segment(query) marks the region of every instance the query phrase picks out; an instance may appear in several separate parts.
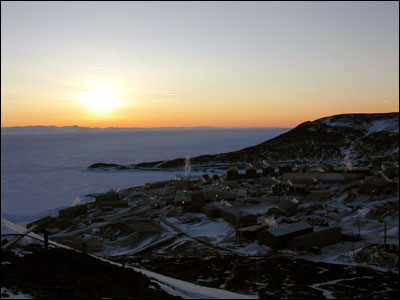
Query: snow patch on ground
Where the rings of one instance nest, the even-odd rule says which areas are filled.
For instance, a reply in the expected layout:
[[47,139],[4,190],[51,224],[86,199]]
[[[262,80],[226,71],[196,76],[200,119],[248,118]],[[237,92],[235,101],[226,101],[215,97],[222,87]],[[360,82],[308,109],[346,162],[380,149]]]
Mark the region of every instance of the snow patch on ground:
[[[6,288],[3,288],[2,286],[1,291],[2,299],[34,299],[32,295],[30,295],[19,293],[15,293]],[[3,297],[3,293],[9,294],[8,295],[7,297]]]
[[332,126],[349,127],[352,125],[348,123],[350,122],[336,121],[332,121],[332,118],[326,118],[323,120],[321,120],[321,122],[327,125]]
[[[3,218],[1,218],[1,235],[10,234],[22,234],[27,231],[27,229],[22,227]],[[27,245],[31,243],[40,243],[40,242],[34,239],[32,239],[28,237],[23,237],[18,243],[21,245]],[[14,239],[18,237],[17,235],[13,236],[2,236],[2,240],[5,239],[9,240],[9,241]],[[41,239],[42,237],[32,232],[27,235],[37,238]]]
[[222,219],[218,219],[215,221],[206,220],[205,217],[201,222],[196,224],[190,225],[186,224],[180,228],[191,236],[196,237],[206,237],[214,239],[219,239],[231,234],[235,233],[233,226],[226,222]]
[[161,287],[167,292],[174,295],[179,296],[185,299],[258,299],[258,295],[251,295],[241,294],[219,289],[201,286],[180,280],[172,278],[143,269],[132,267],[135,271],[140,272],[150,278],[155,279],[157,283],[161,283]]
[[382,131],[386,131],[399,132],[398,124],[395,123],[394,120],[377,120],[372,123],[366,135]]
[[237,252],[250,256],[263,256],[267,254],[271,251],[271,248],[267,246],[263,245],[259,245],[257,241],[256,241],[238,250],[237,251]]

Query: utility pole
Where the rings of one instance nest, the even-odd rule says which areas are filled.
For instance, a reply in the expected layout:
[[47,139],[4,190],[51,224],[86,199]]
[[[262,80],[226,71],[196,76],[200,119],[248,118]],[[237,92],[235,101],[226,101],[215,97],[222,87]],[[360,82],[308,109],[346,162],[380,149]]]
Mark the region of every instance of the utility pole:
[[86,253],[85,244],[84,239],[84,235],[82,235],[82,245],[81,243],[82,254],[85,255]]
[[242,228],[241,223],[242,215],[242,211],[240,211],[239,216],[239,228],[240,234],[239,233],[240,242],[241,247],[242,245],[242,230],[241,230]]
[[326,222],[327,226],[329,226],[328,215],[328,210],[327,208],[325,212]]
[[386,238],[387,226],[386,222],[384,222],[384,247],[386,250]]
[[360,239],[360,216],[358,213],[358,222],[357,220],[358,228],[358,236]]
[[44,229],[44,251],[46,257],[48,254],[48,233],[46,229]]
[[352,243],[352,247],[353,257],[355,256],[354,241],[353,229],[351,228]]
[[5,251],[7,250],[22,239],[26,236],[31,232],[36,229],[38,225],[36,224],[28,229],[28,230],[24,232],[16,238],[15,239],[10,241],[1,247],[1,250]]

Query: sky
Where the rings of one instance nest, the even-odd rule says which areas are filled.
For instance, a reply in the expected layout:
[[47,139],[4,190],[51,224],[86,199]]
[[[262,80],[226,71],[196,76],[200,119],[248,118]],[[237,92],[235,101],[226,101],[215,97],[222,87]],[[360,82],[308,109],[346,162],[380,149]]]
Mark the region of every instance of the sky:
[[342,113],[382,113],[399,111],[399,5],[398,1],[366,2],[255,2],[250,1],[194,2],[171,1],[117,2],[15,2],[1,1],[1,126],[53,125],[60,126],[78,125],[92,127],[183,127],[202,126],[235,127],[293,127],[305,121]]

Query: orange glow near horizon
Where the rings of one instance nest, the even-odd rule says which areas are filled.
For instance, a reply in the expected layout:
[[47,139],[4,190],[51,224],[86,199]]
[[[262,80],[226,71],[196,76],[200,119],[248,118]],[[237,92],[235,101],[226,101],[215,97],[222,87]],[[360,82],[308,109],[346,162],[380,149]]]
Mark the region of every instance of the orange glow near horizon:
[[174,2],[130,1],[125,2],[99,1],[20,2],[2,1],[1,6],[2,25],[1,78],[1,127],[35,126],[136,127],[294,127],[303,122],[338,114],[353,113],[383,113],[399,111],[399,19],[397,2],[334,3],[328,2],[255,2],[235,1],[187,2],[183,5]]
[[[22,106],[12,106],[2,101],[1,127],[24,126],[70,126],[74,125],[103,128],[110,127],[141,127],[145,128],[160,127],[197,127],[201,126],[224,127],[294,127],[305,121],[309,121],[337,114],[354,113],[377,113],[398,112],[398,104],[394,105],[388,100],[380,102],[368,109],[358,110],[355,106],[347,105],[347,108],[340,105],[328,108],[315,102],[311,107],[295,101],[282,106],[277,103],[257,104],[258,108],[237,103],[212,105],[207,103],[182,106],[169,102],[165,103],[158,101],[156,105],[146,105],[146,101],[139,101],[135,104],[124,103],[120,98],[116,98],[109,102],[97,92],[67,100],[59,100],[65,105],[57,104],[59,102],[38,101],[41,105],[36,105],[27,110],[29,101],[24,101]],[[243,103],[248,102],[243,98]]]
[[[176,92],[162,90],[156,91],[138,92],[103,84],[93,84],[88,88],[79,88],[80,92],[67,91],[63,93],[47,92],[40,94],[28,94],[8,93],[8,89],[2,89],[1,114],[1,127],[24,126],[70,126],[74,125],[103,128],[108,127],[194,127],[202,126],[223,127],[294,127],[305,121],[310,121],[331,115],[349,113],[376,113],[399,112],[398,102],[389,96],[385,97],[386,100],[374,100],[374,95],[346,97],[343,101],[335,101],[336,94],[331,95],[327,93],[324,102],[320,100],[319,94],[315,95],[309,92],[304,95],[297,95],[282,91],[282,96],[275,92],[269,97],[261,97],[256,93],[245,95],[239,95],[233,92],[214,96],[209,92],[203,93],[199,90]],[[370,104],[363,107],[359,106],[362,102]]]

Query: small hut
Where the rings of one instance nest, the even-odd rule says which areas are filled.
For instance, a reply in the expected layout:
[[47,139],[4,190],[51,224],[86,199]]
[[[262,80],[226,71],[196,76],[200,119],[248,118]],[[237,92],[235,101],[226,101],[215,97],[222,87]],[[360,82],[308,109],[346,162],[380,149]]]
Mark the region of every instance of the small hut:
[[204,174],[203,173],[202,178],[203,183],[207,183],[211,180],[210,179],[208,174]]
[[219,203],[215,202],[214,202],[206,205],[201,208],[202,212],[206,214],[207,216],[211,218],[215,218],[220,217],[221,211],[221,206]]
[[128,201],[124,200],[118,200],[114,201],[97,201],[97,203],[98,207],[102,209],[107,208],[125,208],[129,207]]
[[253,178],[257,177],[257,171],[255,167],[251,165],[247,166],[246,169],[245,174],[246,178]]
[[202,210],[200,209],[206,205],[206,203],[204,200],[204,196],[202,191],[195,191],[197,192],[192,192],[190,195],[191,198],[190,205],[197,210]]
[[290,165],[283,164],[279,166],[279,170],[280,174],[286,173],[290,173],[293,172],[293,167]]
[[226,221],[234,225],[249,225],[256,224],[257,222],[257,217],[254,215],[247,212],[234,207],[227,207],[225,206],[221,208],[221,217]]
[[240,175],[239,177],[239,171],[237,167],[230,167],[229,169],[228,167],[227,174],[227,179],[230,180],[234,180],[239,179]]
[[281,249],[286,247],[288,242],[292,239],[298,236],[313,232],[313,227],[307,223],[303,222],[286,225],[275,229],[271,229],[264,231],[259,232],[257,235],[258,243],[266,245],[276,250]]
[[221,177],[216,174],[213,175],[213,180],[219,180],[220,178]]
[[151,203],[150,206],[151,209],[158,209],[162,208],[166,206],[166,201],[158,200],[157,198],[157,200]]
[[49,216],[45,216],[47,217],[44,217],[28,224],[26,226],[28,229],[33,226],[36,225],[37,225],[37,228],[35,230],[35,231],[40,232],[50,224],[55,222],[56,220],[56,218]]
[[87,212],[87,208],[86,205],[77,205],[75,206],[70,207],[63,209],[62,208],[59,212],[59,217],[63,219],[72,219]]
[[321,248],[329,246],[337,243],[343,240],[341,230],[341,228],[337,227],[328,228],[323,230],[302,235],[291,239],[288,243],[288,248],[295,251],[310,251],[313,247]]
[[358,187],[358,192],[362,194],[372,195],[371,196],[394,191],[394,184],[385,180],[386,179],[377,179],[370,181],[363,184]]
[[268,225],[264,224],[255,224],[257,225],[253,225],[236,229],[236,235],[240,236],[244,238],[251,239],[256,238],[256,237],[258,233],[259,232],[266,229]]
[[263,176],[267,177],[270,176],[274,176],[275,174],[275,168],[274,168],[271,166],[265,166],[264,165],[263,170],[262,172]]

